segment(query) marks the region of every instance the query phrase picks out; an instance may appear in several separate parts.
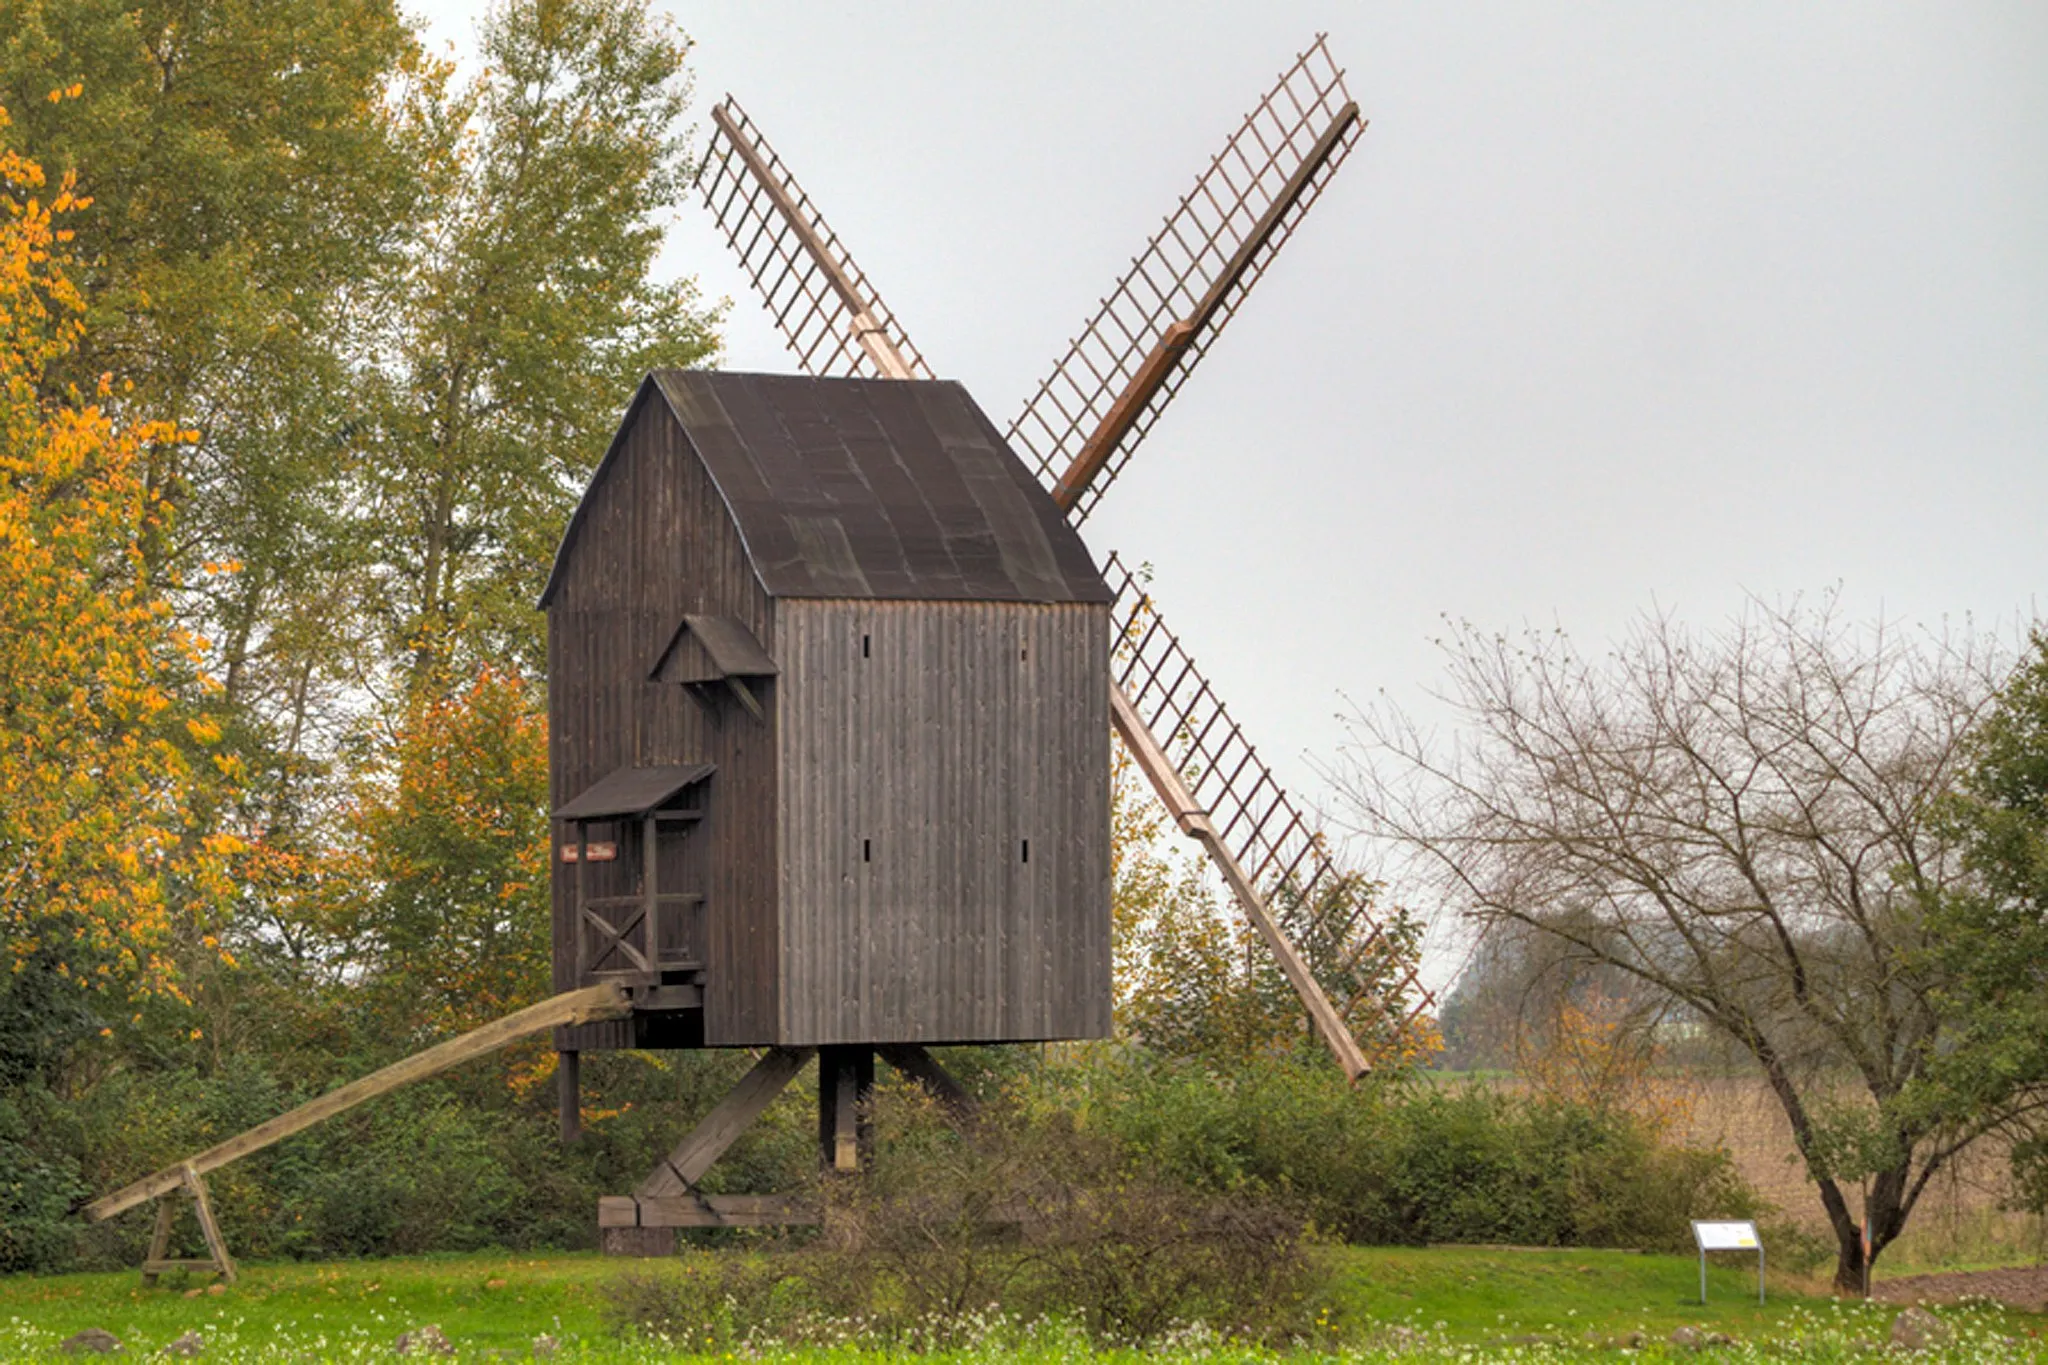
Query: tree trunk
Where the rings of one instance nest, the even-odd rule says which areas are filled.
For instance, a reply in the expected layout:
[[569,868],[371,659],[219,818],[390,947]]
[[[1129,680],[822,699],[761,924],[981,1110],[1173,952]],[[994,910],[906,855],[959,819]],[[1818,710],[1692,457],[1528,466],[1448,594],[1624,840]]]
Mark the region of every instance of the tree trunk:
[[1861,1225],[1852,1215],[1847,1201],[1838,1183],[1833,1178],[1823,1177],[1816,1181],[1824,1208],[1837,1242],[1838,1256],[1833,1288],[1837,1294],[1861,1296],[1864,1285],[1864,1263]]
[[1838,1191],[1832,1201],[1827,1196],[1835,1189],[1833,1181],[1820,1182],[1838,1243],[1838,1258],[1833,1287],[1838,1294],[1861,1296],[1876,1260],[1903,1229],[1911,1206],[1904,1197],[1913,1168],[1907,1162],[1875,1173],[1868,1183],[1863,1216],[1870,1229],[1868,1257],[1864,1253],[1863,1224],[1849,1217],[1846,1202],[1841,1200]]
[[1835,1223],[1834,1229],[1837,1239],[1838,1255],[1833,1288],[1838,1296],[1862,1297],[1865,1282],[1861,1227],[1853,1221]]

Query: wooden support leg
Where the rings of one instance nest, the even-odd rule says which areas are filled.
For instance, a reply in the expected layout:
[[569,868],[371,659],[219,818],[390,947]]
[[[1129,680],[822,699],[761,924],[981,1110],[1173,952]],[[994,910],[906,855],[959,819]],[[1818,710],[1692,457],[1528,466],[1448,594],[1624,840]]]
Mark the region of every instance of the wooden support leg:
[[558,1052],[558,1100],[560,1139],[565,1145],[580,1141],[580,1053],[575,1051]]
[[602,1249],[610,1255],[661,1256],[673,1254],[677,1226],[737,1226],[802,1220],[800,1215],[766,1216],[758,1206],[760,1199],[748,1196],[699,1196],[694,1183],[765,1110],[812,1057],[815,1048],[771,1048],[748,1073],[638,1187],[633,1196],[600,1198],[598,1214]]
[[171,1235],[176,1216],[177,1202],[181,1195],[165,1195],[158,1200],[154,1229],[144,1263],[142,1280],[145,1286],[154,1286],[161,1272],[160,1266],[167,1259]]
[[822,1166],[833,1172],[853,1172],[862,1165],[872,1146],[872,1127],[860,1112],[872,1091],[874,1078],[874,1054],[871,1048],[860,1046],[831,1046],[820,1049],[819,1092],[819,1136]]
[[[226,1283],[236,1282],[238,1272],[215,1217],[203,1178],[191,1161],[178,1168],[182,1185],[159,1198],[157,1215],[148,1252],[142,1267],[144,1286],[154,1285],[162,1272],[169,1269],[202,1268],[211,1269]],[[187,1200],[191,1203],[207,1249],[206,1258],[174,1258],[168,1255],[178,1210]]]
[[209,1252],[213,1259],[217,1272],[226,1283],[234,1283],[237,1278],[237,1270],[215,1219],[206,1185],[196,1168],[189,1162],[184,1165],[184,1176],[192,1197],[195,1211]]

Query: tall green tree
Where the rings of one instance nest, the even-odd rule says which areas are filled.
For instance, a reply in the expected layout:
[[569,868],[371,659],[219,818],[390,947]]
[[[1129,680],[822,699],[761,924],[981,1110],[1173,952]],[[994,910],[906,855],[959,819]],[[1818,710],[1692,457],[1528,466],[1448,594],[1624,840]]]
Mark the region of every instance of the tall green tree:
[[362,482],[378,583],[375,605],[389,658],[405,660],[405,689],[444,687],[475,663],[505,660],[533,670],[543,661],[534,605],[561,529],[640,375],[650,367],[701,364],[716,353],[715,314],[698,306],[694,286],[657,278],[663,216],[683,195],[690,169],[683,145],[687,44],[637,0],[508,0],[483,22],[480,76],[429,112],[423,139],[453,149],[435,168],[430,204],[385,312],[379,423]]
[[[429,63],[390,0],[0,0],[0,99],[17,112],[19,145],[53,170],[73,170],[92,207],[78,221],[76,280],[88,310],[84,342],[48,379],[57,391],[113,371],[134,386],[115,403],[197,432],[194,442],[152,451],[146,473],[151,493],[177,509],[144,547],[185,624],[204,640],[229,702],[270,748],[303,750],[321,721],[321,687],[347,672],[330,661],[349,566],[335,514],[355,428],[361,323],[393,268],[424,188],[415,168],[433,156],[413,139],[426,125],[405,115],[411,83],[432,91],[445,74]],[[58,110],[46,92],[76,85],[80,96]]]
[[1920,1098],[1929,1111],[1982,1114],[2010,1143],[2023,1200],[2037,1212],[2048,1211],[2048,633],[2035,632],[2029,655],[2005,682],[1992,709],[1966,743],[1966,768],[1942,814],[1962,845],[1972,881],[1933,904],[1930,940],[1945,975],[1944,1000],[1957,1017],[1955,1043],[1943,1053]]

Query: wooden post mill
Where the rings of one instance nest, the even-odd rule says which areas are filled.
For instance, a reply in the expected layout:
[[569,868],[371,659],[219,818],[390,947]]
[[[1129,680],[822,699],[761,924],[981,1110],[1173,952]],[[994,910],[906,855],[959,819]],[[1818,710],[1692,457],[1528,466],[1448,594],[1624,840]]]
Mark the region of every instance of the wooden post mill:
[[1109,589],[1072,527],[961,387],[946,383],[662,371],[644,381],[564,536],[546,592],[554,818],[554,985],[559,992],[610,980],[627,988],[637,1006],[629,1018],[560,1029],[566,1120],[573,1131],[575,1057],[598,1048],[703,1047],[822,1048],[828,1109],[842,1071],[864,1084],[876,1046],[1098,1038],[1109,1032]]
[[[836,1168],[859,1164],[859,1105],[877,1058],[962,1104],[928,1045],[1102,1038],[1110,1032],[1109,737],[1113,729],[1181,831],[1199,842],[1301,998],[1309,1020],[1350,1077],[1368,1069],[1346,1015],[1399,1008],[1365,970],[1379,931],[1358,897],[1127,569],[1092,558],[1077,529],[1325,186],[1364,125],[1320,36],[1260,101],[1010,426],[1001,433],[959,385],[940,382],[760,131],[729,97],[715,108],[699,188],[807,376],[660,371],[645,379],[566,531],[546,590],[554,815],[554,985],[560,993],[610,983],[632,999],[626,1016],[558,1028],[564,1136],[576,1134],[580,1054],[629,1047],[764,1047],[754,1070],[634,1193],[600,1205],[608,1246],[657,1249],[676,1227],[770,1219],[760,1199],[698,1194],[696,1179],[815,1054],[822,1158]],[[1317,941],[1350,944],[1350,959],[1307,963],[1266,903],[1276,888],[1316,913]]]

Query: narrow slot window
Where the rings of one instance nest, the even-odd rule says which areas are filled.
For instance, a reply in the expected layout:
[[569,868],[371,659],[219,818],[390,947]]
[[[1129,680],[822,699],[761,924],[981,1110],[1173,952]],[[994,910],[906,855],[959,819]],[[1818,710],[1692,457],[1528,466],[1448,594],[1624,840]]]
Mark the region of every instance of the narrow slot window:
[[864,633],[862,637],[861,648],[862,657],[865,659],[870,657],[870,636]]
[[1029,839],[1024,839],[1021,844],[1021,860],[1024,864],[1028,864],[1030,859],[1030,848]]
[[871,840],[864,838],[862,842],[862,859],[864,863],[871,861]]

